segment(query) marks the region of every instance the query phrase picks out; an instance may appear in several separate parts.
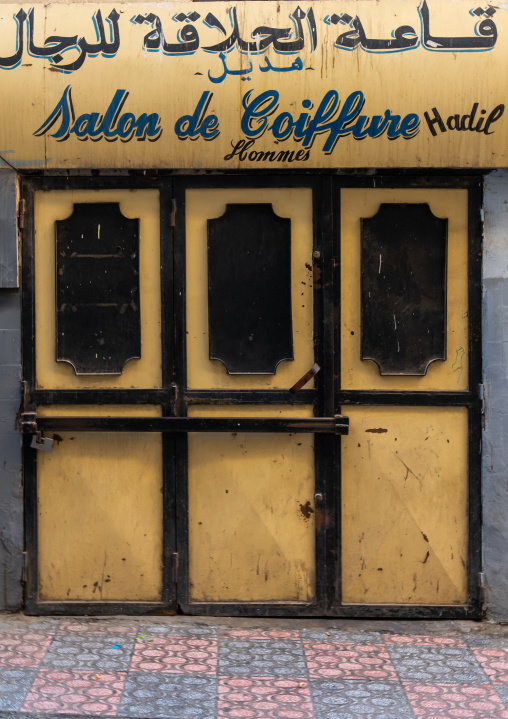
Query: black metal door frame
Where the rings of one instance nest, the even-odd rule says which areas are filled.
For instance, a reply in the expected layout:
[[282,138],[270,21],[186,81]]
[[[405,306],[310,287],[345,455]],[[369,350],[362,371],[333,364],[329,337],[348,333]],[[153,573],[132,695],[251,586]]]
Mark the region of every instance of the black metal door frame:
[[[466,406],[469,416],[469,514],[468,601],[462,606],[398,605],[343,605],[341,600],[340,571],[340,438],[332,434],[316,434],[316,494],[324,497],[323,505],[316,507],[316,601],[310,605],[287,603],[192,603],[189,598],[187,515],[187,432],[163,432],[164,489],[163,530],[163,595],[161,603],[119,602],[40,602],[37,593],[37,503],[36,454],[25,436],[24,457],[25,527],[27,562],[25,603],[28,611],[35,614],[140,614],[152,611],[248,616],[303,616],[449,618],[478,618],[481,614],[481,596],[477,578],[481,569],[481,402],[478,389],[481,381],[481,223],[482,177],[470,175],[457,176],[413,174],[340,177],[318,172],[301,175],[279,173],[270,175],[230,173],[218,176],[149,176],[117,177],[47,176],[22,179],[23,214],[23,374],[26,385],[24,412],[33,411],[37,405],[80,404],[159,404],[166,418],[185,417],[189,404],[314,404],[316,417],[333,417],[347,411],[347,405]],[[346,187],[433,188],[465,188],[469,197],[469,390],[465,392],[396,392],[340,390],[340,274],[337,270],[340,244],[340,189]],[[316,389],[303,389],[294,396],[286,390],[189,390],[186,381],[185,302],[185,189],[210,187],[309,187],[313,188],[314,240],[314,294],[315,360],[323,369],[316,378]],[[160,191],[162,338],[162,389],[150,390],[42,390],[36,388],[35,362],[34,235],[34,191],[66,189],[128,189],[151,188]]]
[[[163,416],[172,417],[174,410],[173,365],[166,360],[174,355],[174,340],[172,328],[173,304],[173,267],[171,205],[171,178],[164,179],[148,176],[124,177],[48,176],[23,179],[21,188],[24,216],[22,233],[23,375],[25,386],[23,412],[34,412],[38,405],[73,405],[144,404],[159,405]],[[34,261],[35,232],[34,221],[34,195],[36,191],[71,190],[107,190],[154,189],[160,192],[160,239],[162,278],[161,285],[161,303],[166,309],[161,318],[162,384],[161,389],[118,389],[98,390],[38,389],[36,383]],[[174,488],[175,484],[175,435],[163,432],[163,559],[162,597],[160,602],[101,602],[73,601],[67,602],[41,601],[38,596],[37,452],[30,447],[31,434],[25,434],[23,440],[25,528],[26,570],[25,583],[25,608],[31,614],[141,614],[156,611],[176,612],[176,579],[173,568],[173,557],[176,550],[176,536],[174,524],[175,504]]]

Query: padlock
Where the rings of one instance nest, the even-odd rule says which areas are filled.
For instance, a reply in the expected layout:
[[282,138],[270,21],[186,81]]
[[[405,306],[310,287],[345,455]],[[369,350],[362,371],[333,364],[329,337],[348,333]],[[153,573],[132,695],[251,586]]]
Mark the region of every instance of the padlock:
[[51,451],[53,444],[53,440],[52,438],[33,435],[30,447],[47,452]]

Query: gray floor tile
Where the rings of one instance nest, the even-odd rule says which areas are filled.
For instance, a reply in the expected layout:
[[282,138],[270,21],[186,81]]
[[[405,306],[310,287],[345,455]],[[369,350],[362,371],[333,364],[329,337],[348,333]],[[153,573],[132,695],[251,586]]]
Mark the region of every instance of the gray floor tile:
[[218,674],[228,676],[291,677],[306,677],[306,668],[303,650],[300,641],[288,640],[269,641],[249,640],[239,640],[223,639],[219,644]]
[[399,685],[389,682],[334,680],[324,680],[310,679],[310,686],[316,719],[414,719],[413,713],[406,698],[403,690]]
[[503,702],[505,707],[508,709],[508,686],[496,685],[495,684],[494,689],[497,693]]
[[328,641],[340,643],[383,643],[383,632],[359,632],[337,629],[325,629],[327,628],[312,629],[306,628],[301,630],[300,634],[302,639],[316,641]]
[[483,684],[488,683],[488,679],[469,648],[446,646],[402,646],[386,644],[386,646],[400,681],[439,683],[460,683]]
[[154,636],[176,636],[202,638],[212,637],[216,636],[218,632],[217,627],[198,623],[192,625],[188,623],[155,623],[141,623],[138,628],[138,635],[143,634]]
[[160,717],[174,719],[213,719],[216,715],[216,706],[217,682],[216,677],[198,675],[172,675],[156,673],[131,673],[127,678],[120,707],[118,713],[119,718],[123,716],[156,719]]
[[17,711],[22,704],[25,697],[34,680],[37,669],[24,669],[0,668],[0,711]]
[[55,637],[43,661],[43,668],[86,670],[128,671],[135,640],[132,636],[108,634],[96,634],[85,632],[59,632]]
[[482,647],[495,649],[496,648],[508,648],[508,634],[505,633],[501,634],[475,634],[471,633],[464,637],[469,647]]

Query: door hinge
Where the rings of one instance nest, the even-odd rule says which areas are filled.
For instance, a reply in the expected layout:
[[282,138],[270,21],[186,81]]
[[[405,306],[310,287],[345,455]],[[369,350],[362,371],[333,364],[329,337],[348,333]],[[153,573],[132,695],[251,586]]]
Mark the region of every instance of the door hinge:
[[26,583],[28,579],[28,556],[26,551],[22,551],[23,557],[22,578],[22,583]]
[[171,202],[170,223],[170,227],[175,227],[176,222],[176,218],[177,206],[176,199],[173,198]]
[[[483,430],[485,430],[486,424],[486,419],[485,415],[486,403],[485,397],[484,384],[480,383],[478,386],[478,396],[480,400],[481,428]],[[481,453],[481,446],[480,451]]]
[[179,559],[179,555],[177,552],[173,552],[172,555],[172,580],[175,584],[178,580]]
[[481,572],[479,572],[478,575],[478,584],[479,588],[484,589],[486,586],[485,577],[485,573]]
[[18,227],[23,230],[25,222],[25,217],[27,213],[26,206],[26,200],[23,198],[21,198],[18,203]]

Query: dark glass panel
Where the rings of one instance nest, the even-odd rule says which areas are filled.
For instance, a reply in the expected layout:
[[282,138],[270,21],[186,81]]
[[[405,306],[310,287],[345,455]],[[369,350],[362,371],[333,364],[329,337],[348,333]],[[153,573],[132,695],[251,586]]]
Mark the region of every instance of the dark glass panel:
[[381,204],[376,216],[361,219],[361,256],[362,278],[361,297],[362,321],[361,360],[375,360],[381,375],[425,375],[431,361],[446,359],[446,282],[447,220],[435,217],[427,204]]
[[120,374],[127,360],[141,357],[139,274],[139,220],[123,217],[118,203],[74,204],[73,214],[69,218],[56,222],[57,360],[71,363],[78,375]]
[[293,358],[291,299],[291,220],[276,215],[271,204],[228,204],[222,217],[208,221],[209,348],[211,359],[217,359],[223,362],[229,374],[274,374],[279,363]]

